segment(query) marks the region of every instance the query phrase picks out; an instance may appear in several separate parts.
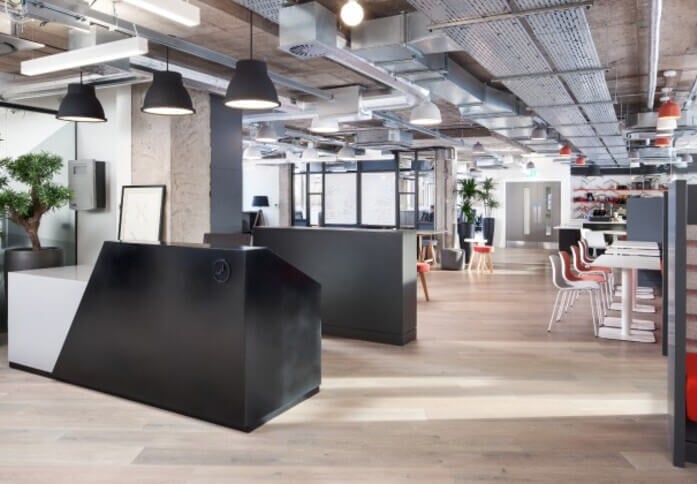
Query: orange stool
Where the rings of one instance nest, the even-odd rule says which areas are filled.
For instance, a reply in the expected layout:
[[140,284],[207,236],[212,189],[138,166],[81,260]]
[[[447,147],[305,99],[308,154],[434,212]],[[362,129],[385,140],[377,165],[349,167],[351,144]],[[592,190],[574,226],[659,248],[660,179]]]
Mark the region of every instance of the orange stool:
[[471,273],[473,267],[475,263],[475,259],[476,257],[477,264],[476,268],[478,273],[483,270],[487,270],[491,273],[493,273],[493,263],[491,255],[494,249],[494,246],[482,245],[474,245],[473,248],[472,258],[469,265],[468,269]]
[[422,285],[426,301],[430,301],[425,274],[425,273],[430,272],[430,265],[425,262],[417,262],[416,267],[418,275],[421,281],[421,285]]

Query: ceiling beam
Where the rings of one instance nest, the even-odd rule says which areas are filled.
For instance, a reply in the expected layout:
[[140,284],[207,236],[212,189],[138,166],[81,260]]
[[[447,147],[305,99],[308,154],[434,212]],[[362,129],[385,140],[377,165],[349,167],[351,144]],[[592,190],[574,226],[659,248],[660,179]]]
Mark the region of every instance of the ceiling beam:
[[593,0],[583,0],[578,2],[559,5],[517,10],[518,11],[479,17],[472,17],[462,18],[446,22],[430,24],[429,28],[434,30],[457,26],[464,26],[492,22],[515,19],[517,18],[537,15],[542,14],[581,8],[590,8],[593,4]]

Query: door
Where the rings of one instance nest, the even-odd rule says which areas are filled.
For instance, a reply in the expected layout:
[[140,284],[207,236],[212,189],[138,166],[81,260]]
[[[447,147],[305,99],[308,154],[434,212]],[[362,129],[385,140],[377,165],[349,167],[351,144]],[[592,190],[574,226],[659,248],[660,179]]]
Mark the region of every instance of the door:
[[507,182],[506,187],[506,246],[511,247],[537,247],[554,248],[557,244],[558,232],[553,229],[560,224],[561,216],[561,182]]

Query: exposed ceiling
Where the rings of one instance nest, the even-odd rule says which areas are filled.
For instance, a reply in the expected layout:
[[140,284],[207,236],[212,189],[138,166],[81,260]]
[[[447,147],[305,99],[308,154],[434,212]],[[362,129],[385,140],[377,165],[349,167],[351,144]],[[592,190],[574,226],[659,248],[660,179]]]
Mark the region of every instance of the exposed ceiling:
[[[582,153],[601,164],[624,164],[629,161],[620,123],[629,114],[645,111],[649,77],[650,0],[595,0],[590,8],[577,8],[450,27],[441,29],[463,49],[448,56],[477,79],[497,89],[513,93],[531,109],[526,118],[545,122]],[[191,0],[201,11],[201,25],[194,28],[182,27],[120,2],[114,7],[112,0],[96,0],[91,7],[104,15],[115,15],[123,26],[136,22],[139,26],[237,58],[248,57],[250,7],[254,12],[254,56],[268,61],[270,71],[313,88],[323,89],[359,84],[365,93],[382,93],[390,91],[381,82],[325,58],[300,59],[279,50],[278,10],[285,4],[306,3],[277,0]],[[659,76],[656,103],[664,85],[669,85],[680,102],[686,102],[697,78],[697,11],[692,0],[663,0],[663,12],[660,27],[658,72],[674,69],[678,75],[669,81]],[[524,10],[586,3],[574,0],[363,0],[367,20],[416,11],[422,12],[434,23],[463,19],[474,19]],[[486,139],[503,153],[526,149],[548,151],[556,149],[556,142],[542,148],[528,142],[525,132],[533,127],[506,129],[506,121],[461,114],[457,107],[435,96],[443,115],[442,131],[452,138],[465,140],[460,146],[465,149],[486,133],[477,124],[489,127],[492,137]],[[19,37],[45,44],[43,49],[0,56],[0,83],[27,82],[19,73],[19,63],[23,60],[68,49],[68,27],[58,22],[39,22],[26,17],[19,28]],[[229,66],[170,49],[170,58],[173,63],[227,80],[233,72]],[[288,98],[311,100],[311,96],[292,87],[277,84],[279,94]],[[358,120],[344,124],[343,135],[351,130],[375,126],[378,122]],[[76,10],[87,8],[84,0],[46,0]],[[318,0],[323,5],[337,14],[345,0]],[[150,57],[164,59],[164,48],[152,44]],[[309,123],[307,119],[287,122],[292,128],[305,129]],[[339,31],[350,42],[351,32],[342,26]],[[394,110],[395,115],[408,118],[408,110]]]

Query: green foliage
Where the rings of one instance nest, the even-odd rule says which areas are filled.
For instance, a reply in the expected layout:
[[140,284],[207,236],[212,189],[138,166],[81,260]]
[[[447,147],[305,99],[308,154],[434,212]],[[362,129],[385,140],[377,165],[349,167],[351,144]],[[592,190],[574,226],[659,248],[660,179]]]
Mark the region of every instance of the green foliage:
[[[69,189],[53,182],[53,178],[61,169],[63,165],[62,157],[45,152],[22,155],[16,158],[7,158],[0,160],[0,170],[2,174],[0,178],[0,209],[8,213],[10,219],[25,229],[32,243],[33,250],[37,250],[41,248],[38,236],[38,231],[43,214],[67,204],[72,196]],[[15,187],[10,187],[10,179],[27,187],[23,190]]]
[[494,191],[496,190],[497,183],[493,178],[487,177],[480,184],[478,188],[478,198],[482,203],[484,207],[484,217],[490,217],[493,209],[497,208],[501,205],[495,197]]
[[463,221],[467,223],[475,223],[475,211],[473,205],[479,194],[479,192],[476,181],[472,178],[467,178],[465,179],[458,180],[456,192],[459,199],[459,206]]

